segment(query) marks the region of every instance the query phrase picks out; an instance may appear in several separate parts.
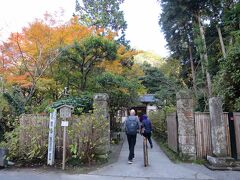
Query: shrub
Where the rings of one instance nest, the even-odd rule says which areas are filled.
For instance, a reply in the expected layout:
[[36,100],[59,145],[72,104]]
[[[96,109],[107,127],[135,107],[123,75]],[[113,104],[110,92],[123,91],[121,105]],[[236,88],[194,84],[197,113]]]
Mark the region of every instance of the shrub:
[[[94,113],[84,114],[80,116],[74,116],[69,122],[67,144],[70,144],[67,147],[67,157],[69,161],[76,162],[80,162],[80,164],[88,163],[89,165],[94,163],[98,161],[106,161],[108,157],[108,151],[107,153],[109,142],[109,122],[106,118],[100,115],[104,113],[98,111],[94,111]],[[40,116],[40,118],[34,118],[31,115],[31,120],[27,119],[27,118],[21,121],[21,126],[17,125],[13,131],[5,133],[4,137],[4,141],[0,145],[0,147],[9,148],[9,154],[8,158],[13,161],[24,164],[33,164],[46,163],[47,158],[48,144],[48,134],[49,130],[47,124],[48,116]],[[61,134],[62,131],[60,126],[61,122],[61,118],[58,117],[56,129],[56,137],[55,139],[57,147],[62,147]],[[56,156],[58,153],[62,157],[60,153],[56,148]]]
[[12,131],[14,128],[17,121],[15,120],[17,119],[15,114],[12,112],[14,111],[12,107],[8,103],[2,95],[0,95],[0,142],[2,141],[4,137],[4,133],[7,132]]
[[107,146],[109,142],[109,121],[101,115],[95,112],[96,113],[86,114],[82,114],[79,119],[80,120],[73,125],[75,126],[70,126],[68,130],[68,134],[70,139],[72,139],[72,144],[71,142],[69,146],[71,155],[73,159],[78,160],[83,163],[93,164],[99,160],[107,160],[108,157]]
[[[46,161],[47,149],[47,142],[46,137],[48,130],[49,129],[44,128],[40,125],[24,127],[17,125],[17,126],[14,130],[10,132],[6,132],[4,135],[4,140],[0,145],[0,147],[4,147],[9,149],[9,152],[8,159],[12,160],[16,162],[25,163],[41,163],[45,161]],[[31,138],[31,141],[26,139]]]
[[149,118],[152,121],[153,129],[154,136],[156,136],[160,138],[164,141],[166,141],[167,137],[167,127],[166,118],[167,114],[172,112],[176,111],[175,107],[173,106],[165,106],[163,109],[153,112],[150,113]]
[[74,114],[79,115],[83,112],[86,113],[93,109],[93,99],[86,95],[84,95],[80,97],[69,97],[61,99],[53,103],[50,107],[50,108],[54,108],[58,107],[62,105],[70,105],[74,107]]

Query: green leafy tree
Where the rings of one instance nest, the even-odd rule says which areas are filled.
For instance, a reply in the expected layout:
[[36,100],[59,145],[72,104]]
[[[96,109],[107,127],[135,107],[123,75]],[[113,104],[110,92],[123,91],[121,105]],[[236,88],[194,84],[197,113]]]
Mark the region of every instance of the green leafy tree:
[[144,76],[140,77],[141,83],[145,86],[148,91],[148,93],[151,93],[156,94],[157,98],[161,99],[160,100],[160,102],[164,102],[166,99],[169,104],[173,103],[174,105],[176,90],[178,86],[177,82],[175,82],[173,78],[170,78],[164,75],[163,71],[159,68],[153,67],[151,65],[147,64],[143,64],[143,66],[142,67],[145,74]]
[[161,2],[163,9],[160,20],[160,24],[164,32],[169,48],[172,52],[172,57],[179,59],[182,65],[181,77],[183,78],[188,87],[193,86],[197,99],[202,99],[203,97],[206,101],[206,96],[210,97],[217,94],[212,94],[212,80],[221,68],[220,59],[225,58],[229,47],[226,47],[227,41],[233,44],[235,40],[234,31],[233,29],[237,30],[239,27],[237,8],[237,1],[231,0],[215,0],[211,1],[207,0],[199,0],[195,1],[191,0],[182,1],[166,0],[162,0]]
[[120,75],[117,75],[112,73],[106,72],[101,75],[97,78],[97,82],[99,86],[98,92],[103,92],[108,94],[109,96],[110,117],[113,122],[114,120],[114,116],[116,115],[117,111],[125,107],[130,107],[135,104],[137,103],[139,94],[143,89],[143,87],[138,80],[134,79],[128,79]]
[[240,26],[240,4],[238,3],[239,4],[232,5],[232,7],[226,10],[224,16],[223,15],[224,23],[224,27],[226,32],[227,32],[229,38],[229,44],[230,46],[234,44],[238,39]]
[[84,0],[80,1],[76,0],[76,12],[80,19],[80,23],[82,23],[88,26],[94,26],[98,28],[102,28],[119,33],[120,33],[119,40],[119,42],[125,45],[129,45],[125,38],[125,31],[127,27],[127,24],[125,20],[124,21],[124,16],[123,11],[120,10],[120,5],[125,1],[123,0],[103,0],[99,1],[91,0]]
[[228,42],[226,57],[218,60],[219,64],[219,70],[216,75],[214,79],[214,89],[215,93],[223,98],[224,108],[225,111],[240,111],[240,101],[239,86],[240,78],[239,69],[240,65],[239,62],[240,48],[239,50],[240,44],[240,4],[235,1],[225,1],[229,3],[228,4],[225,9],[223,19],[224,28],[225,32],[225,42]]
[[142,65],[144,73],[145,73],[143,77],[140,77],[140,79],[143,85],[148,89],[148,93],[155,93],[160,90],[160,85],[166,82],[166,79],[164,75],[159,68],[153,67],[150,65],[146,63]]
[[177,1],[162,1],[163,11],[159,23],[163,30],[168,44],[168,46],[171,51],[171,57],[179,60],[182,66],[181,70],[182,72],[180,73],[188,86],[193,88],[196,95],[197,93],[196,66],[200,62],[197,54],[196,53],[196,45],[194,44],[194,40],[196,35],[194,29],[196,22],[193,14],[186,6],[183,2]]
[[234,111],[240,111],[240,90],[239,92],[240,86],[240,56],[240,32],[239,35],[235,40],[236,41],[230,49],[227,54],[226,59],[220,61],[220,69],[218,73],[215,78],[214,85],[214,89],[216,94],[217,94],[223,98],[224,106],[224,110],[233,112]]
[[2,96],[4,95],[0,95],[0,142],[2,141],[4,137],[4,133],[7,132],[12,131],[14,129],[16,121],[16,115],[15,108],[10,105],[9,104],[7,100]]
[[77,88],[78,92],[86,90],[87,80],[90,75],[94,69],[96,65],[105,60],[115,60],[116,58],[117,46],[115,42],[104,38],[99,36],[90,36],[78,42],[75,41],[72,45],[64,47],[62,51],[61,57],[59,59],[60,62],[59,67],[59,71],[62,71],[62,75],[59,79],[60,82],[62,77],[67,82],[66,86],[71,86]]
[[19,116],[21,114],[25,112],[24,106],[25,104],[24,105],[25,100],[22,93],[20,88],[16,87],[15,86],[12,93],[8,92],[5,92],[3,95],[3,96],[7,101],[11,107],[12,111],[12,114],[16,115],[14,116]]

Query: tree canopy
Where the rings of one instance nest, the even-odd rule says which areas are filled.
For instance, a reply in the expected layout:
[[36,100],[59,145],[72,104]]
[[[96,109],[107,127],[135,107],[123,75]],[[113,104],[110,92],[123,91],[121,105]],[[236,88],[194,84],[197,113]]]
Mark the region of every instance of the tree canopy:
[[[91,36],[81,40],[80,42],[75,41],[72,45],[66,46],[61,50],[62,52],[60,58],[59,58],[61,62],[61,66],[65,66],[62,64],[68,64],[69,68],[68,69],[66,65],[63,72],[66,73],[70,76],[67,76],[68,80],[68,83],[73,83],[76,81],[81,81],[76,85],[80,91],[84,91],[86,87],[87,79],[89,75],[93,70],[95,66],[104,60],[115,60],[116,58],[117,48],[116,44],[112,41],[103,38],[99,36]],[[79,72],[78,75],[77,79],[71,79],[74,81],[70,81],[71,76],[72,75],[70,74],[75,71]],[[78,80],[79,77],[80,80]]]
[[120,10],[120,5],[125,1],[123,0],[103,0],[99,1],[91,0],[81,0],[83,1],[76,0],[76,14],[79,18],[80,22],[81,23],[90,27],[96,27],[97,29],[102,28],[104,28],[104,31],[112,31],[118,33],[119,35],[118,41],[122,44],[127,45],[128,43],[125,38],[125,31],[127,28],[127,23],[124,18],[124,15],[122,10]]
[[[161,1],[162,11],[159,21],[159,23],[163,30],[167,43],[167,45],[171,52],[171,57],[178,59],[182,66],[180,74],[185,83],[188,87],[193,89],[196,99],[205,99],[205,103],[207,104],[207,98],[221,94],[224,100],[226,110],[233,110],[237,108],[234,105],[235,101],[239,96],[238,94],[233,92],[232,101],[226,99],[226,93],[219,93],[215,90],[222,86],[215,82],[222,75],[227,63],[233,60],[237,59],[237,48],[239,28],[239,3],[234,0],[217,0],[211,1],[207,0],[201,1],[195,1],[189,0],[185,1],[163,0]],[[232,83],[226,83],[226,89],[222,90],[219,89],[219,92],[225,92],[229,91],[229,88],[237,88],[236,84]],[[237,77],[237,71],[233,71],[234,77]],[[231,82],[237,80],[233,78]],[[227,107],[235,107],[230,109]]]

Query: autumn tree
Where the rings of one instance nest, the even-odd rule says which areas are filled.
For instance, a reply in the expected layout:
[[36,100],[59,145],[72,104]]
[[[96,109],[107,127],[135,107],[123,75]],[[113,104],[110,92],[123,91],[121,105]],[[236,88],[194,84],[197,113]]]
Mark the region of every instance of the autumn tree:
[[[8,82],[14,85],[18,85],[22,88],[25,98],[25,104],[29,101],[33,95],[36,89],[36,84],[39,79],[43,76],[45,71],[56,58],[60,53],[56,48],[50,48],[45,44],[49,39],[48,33],[51,33],[49,28],[38,23],[32,25],[32,29],[25,29],[22,34],[16,33],[11,35],[9,41],[5,46],[4,57],[11,60],[11,62],[9,66],[4,69],[11,73],[6,78]],[[42,32],[42,36],[36,36]]]
[[[39,94],[42,90],[46,92],[50,90],[54,90],[55,98],[56,100],[59,95],[58,88],[62,88],[54,81],[53,75],[54,63],[61,53],[62,53],[60,47],[70,44],[77,40],[90,36],[93,32],[91,28],[79,24],[76,17],[72,19],[68,22],[63,24],[60,24],[54,21],[54,17],[48,14],[45,14],[45,19],[39,19],[29,24],[29,27],[24,27],[21,33],[12,33],[8,40],[1,45],[1,66],[0,70],[3,74],[6,83],[20,87],[20,93],[23,94],[24,100],[24,104],[29,104],[33,100],[38,103],[42,102],[44,97],[43,94]],[[32,97],[35,95],[34,100]],[[49,87],[51,88],[44,88]]]
[[[56,17],[46,13],[44,19],[38,19],[31,23],[19,33],[12,33],[8,40],[1,45],[0,60],[0,70],[6,85],[11,89],[11,86],[15,86],[18,90],[20,97],[23,97],[23,106],[27,105],[31,109],[27,110],[30,112],[34,111],[38,112],[43,110],[50,103],[57,100],[62,97],[62,93],[65,86],[70,87],[70,92],[76,95],[78,91],[88,90],[92,92],[96,90],[96,82],[95,77],[105,71],[121,74],[127,76],[130,74],[133,65],[134,72],[132,77],[138,73],[137,67],[133,63],[133,56],[137,54],[137,51],[129,49],[123,45],[115,43],[116,33],[109,31],[104,31],[104,29],[81,25],[77,16],[73,17],[69,22],[61,23],[56,20]],[[13,91],[8,90],[9,99],[14,98]],[[76,62],[72,59],[76,58]]]

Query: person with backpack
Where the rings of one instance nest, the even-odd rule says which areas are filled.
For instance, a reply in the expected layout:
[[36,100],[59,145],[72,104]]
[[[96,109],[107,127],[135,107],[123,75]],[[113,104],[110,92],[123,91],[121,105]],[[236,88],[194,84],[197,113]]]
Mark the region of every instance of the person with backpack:
[[142,117],[143,119],[141,123],[142,123],[141,126],[141,134],[148,139],[149,143],[151,148],[153,148],[152,139],[151,141],[152,128],[152,124],[150,120],[149,120],[147,115],[145,113]]
[[134,146],[135,148],[137,134],[140,129],[140,123],[138,117],[139,116],[135,116],[135,111],[136,110],[132,109],[130,111],[130,116],[127,117],[125,121],[124,126],[127,137],[129,148],[129,150],[128,163],[131,164],[133,163],[134,153]]

